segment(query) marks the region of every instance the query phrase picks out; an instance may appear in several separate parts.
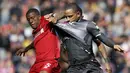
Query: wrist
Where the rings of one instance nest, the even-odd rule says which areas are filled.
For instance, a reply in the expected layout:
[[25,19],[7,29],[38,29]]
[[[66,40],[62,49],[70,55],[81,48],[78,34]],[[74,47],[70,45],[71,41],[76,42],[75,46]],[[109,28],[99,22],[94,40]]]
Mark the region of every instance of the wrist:
[[65,15],[64,11],[59,12],[52,15],[58,20],[62,19]]
[[29,50],[26,46],[25,51],[27,52]]
[[33,48],[33,46],[27,46],[25,49],[25,51],[27,51]]

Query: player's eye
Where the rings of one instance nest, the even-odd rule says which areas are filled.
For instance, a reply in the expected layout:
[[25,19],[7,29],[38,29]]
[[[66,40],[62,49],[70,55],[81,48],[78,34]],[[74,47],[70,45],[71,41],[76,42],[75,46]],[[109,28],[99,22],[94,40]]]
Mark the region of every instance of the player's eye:
[[72,15],[68,15],[70,16],[66,16],[66,18],[70,18],[74,16]]

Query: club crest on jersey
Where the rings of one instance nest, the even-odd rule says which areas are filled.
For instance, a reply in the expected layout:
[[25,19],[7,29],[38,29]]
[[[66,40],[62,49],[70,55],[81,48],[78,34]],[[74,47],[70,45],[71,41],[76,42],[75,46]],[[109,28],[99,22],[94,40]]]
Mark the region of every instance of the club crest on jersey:
[[99,29],[99,28],[96,24],[96,28]]
[[99,28],[96,24],[95,22],[91,22],[96,26],[96,29],[100,29]]
[[42,34],[44,31],[43,27],[40,31]]
[[51,67],[51,65],[52,64],[48,63],[44,65],[43,69],[45,69]]

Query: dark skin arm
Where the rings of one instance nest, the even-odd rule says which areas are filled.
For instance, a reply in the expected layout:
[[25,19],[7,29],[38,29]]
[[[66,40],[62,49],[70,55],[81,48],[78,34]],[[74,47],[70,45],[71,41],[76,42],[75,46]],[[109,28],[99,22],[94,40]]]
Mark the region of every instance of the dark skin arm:
[[64,11],[60,11],[62,12],[55,13],[51,13],[44,16],[44,18],[50,22],[55,23],[57,23],[57,21],[63,18],[64,16],[65,18],[65,14]]
[[67,52],[63,46],[62,44],[61,46],[60,57],[62,61],[67,62],[68,62]]
[[107,54],[105,47],[98,39],[96,43],[97,44],[99,52],[100,52],[105,62],[106,69],[107,73],[112,73],[112,70],[110,66]]
[[29,50],[34,48],[33,41],[31,44],[24,48],[18,49],[16,53],[16,55],[21,56],[23,56],[21,55],[25,56],[25,53],[29,51],[27,50]]
[[61,46],[60,56],[59,63],[59,64],[62,70],[62,71],[66,70],[69,66],[67,54],[67,52],[64,48],[62,44]]

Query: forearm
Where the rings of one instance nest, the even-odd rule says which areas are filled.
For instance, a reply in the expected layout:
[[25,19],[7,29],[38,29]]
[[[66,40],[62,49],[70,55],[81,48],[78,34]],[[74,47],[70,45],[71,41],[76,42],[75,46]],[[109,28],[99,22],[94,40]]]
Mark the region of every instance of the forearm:
[[108,62],[108,58],[106,50],[104,45],[102,44],[101,44],[97,47],[99,48],[99,52],[100,52],[105,62]]
[[65,17],[64,11],[59,11],[61,12],[53,13],[49,19],[50,22],[55,23],[56,23],[61,19]]
[[63,62],[68,62],[68,59],[66,55],[66,52],[62,52],[60,55],[61,60],[65,61]]
[[62,19],[65,15],[64,11],[60,11],[60,12],[54,14],[54,17],[58,20]]
[[64,48],[62,44],[61,46],[60,57],[60,59],[66,62],[68,62],[67,52]]
[[114,44],[115,46],[114,42],[109,39],[103,34],[102,34],[99,36],[96,37],[106,45],[112,48],[114,48]]
[[26,47],[26,51],[27,51],[34,48],[34,46],[33,41],[31,44]]
[[112,73],[112,71],[109,60],[108,55],[106,51],[105,46],[102,44],[99,45],[99,50],[103,58],[104,62],[104,64],[106,68],[107,73]]

